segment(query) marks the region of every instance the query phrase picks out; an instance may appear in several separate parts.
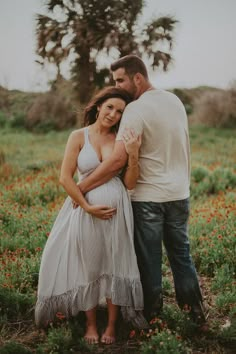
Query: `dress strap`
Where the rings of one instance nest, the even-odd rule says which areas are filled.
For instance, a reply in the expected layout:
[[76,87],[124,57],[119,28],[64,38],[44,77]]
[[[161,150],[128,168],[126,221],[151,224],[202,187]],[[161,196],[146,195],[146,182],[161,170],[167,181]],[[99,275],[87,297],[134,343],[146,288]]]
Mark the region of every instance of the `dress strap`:
[[89,142],[89,136],[88,138],[89,131],[88,127],[85,127],[84,130],[84,134],[85,144],[88,144]]

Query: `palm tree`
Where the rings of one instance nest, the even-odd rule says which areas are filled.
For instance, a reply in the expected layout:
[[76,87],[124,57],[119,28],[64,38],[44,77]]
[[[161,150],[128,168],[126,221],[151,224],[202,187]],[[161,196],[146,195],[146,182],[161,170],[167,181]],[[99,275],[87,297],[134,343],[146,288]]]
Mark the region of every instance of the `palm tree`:
[[177,21],[171,17],[164,17],[152,20],[141,28],[138,24],[144,5],[144,0],[49,0],[46,1],[47,15],[38,14],[37,19],[37,54],[39,55],[41,64],[49,63],[53,63],[57,66],[58,72],[58,77],[60,77],[60,64],[66,60],[70,59],[71,63],[71,77],[73,81],[81,102],[85,102],[89,99],[93,89],[97,86],[102,87],[105,82],[109,81],[109,72],[108,65],[100,66],[98,60],[116,52],[117,57],[132,53],[141,56],[146,55],[151,61],[153,69],[163,63],[163,69],[166,70],[171,59],[170,53],[164,52],[158,49],[157,42],[167,42],[171,51],[173,41],[172,34]]

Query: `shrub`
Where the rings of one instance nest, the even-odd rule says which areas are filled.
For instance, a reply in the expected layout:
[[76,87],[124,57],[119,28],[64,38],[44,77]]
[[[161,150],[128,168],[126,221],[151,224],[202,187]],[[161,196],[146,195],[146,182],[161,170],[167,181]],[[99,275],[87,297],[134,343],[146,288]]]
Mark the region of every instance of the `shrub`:
[[[236,294],[234,281],[235,275],[234,270],[232,265],[231,267],[227,264],[223,264],[222,267],[217,270],[214,278],[212,284],[211,289],[214,291],[218,291],[219,293],[216,298],[216,305],[219,309],[219,311],[223,313],[230,313],[232,309],[232,322],[234,322],[235,331],[236,329],[236,317],[234,312],[236,311]],[[226,337],[228,332],[225,328]],[[222,293],[221,289],[224,289],[224,292]],[[235,338],[236,336],[236,331],[235,332]]]
[[186,353],[186,350],[181,342],[177,338],[176,336],[172,334],[167,331],[163,331],[151,337],[151,338],[148,342],[143,344],[141,348],[141,353],[144,354],[156,354],[154,353],[163,354],[171,354],[169,353],[177,354]]
[[236,177],[234,173],[227,169],[222,168],[218,168],[217,170],[216,168],[210,176],[210,188],[209,192],[212,193],[218,193],[219,191],[223,191],[228,189],[229,188],[235,188],[236,184]]
[[195,111],[191,118],[193,123],[200,123],[211,127],[226,128],[236,128],[236,89],[231,89],[229,90],[223,90],[212,92],[206,92],[196,100],[195,105]]
[[209,172],[203,168],[199,167],[193,170],[192,169],[191,180],[191,196],[194,198],[198,198],[204,194],[216,194],[220,192],[231,188],[235,188],[236,184],[236,177],[234,173],[230,170],[225,168],[218,168],[211,172]]
[[216,298],[216,305],[218,308],[220,312],[227,314],[231,309],[231,308],[235,307],[236,303],[236,292],[235,290],[233,291],[228,291],[221,294]]
[[[42,349],[47,352],[58,353],[66,353],[69,351],[72,338],[71,333],[67,330],[69,329],[61,328],[52,328],[49,332],[47,338],[47,339],[43,345],[42,344]],[[38,352],[40,352],[39,349]]]
[[73,348],[75,348],[77,353],[88,353],[92,351],[92,348],[88,346],[84,339],[78,338],[78,334],[76,338],[73,338],[70,328],[58,327],[60,328],[52,328],[50,329],[46,340],[43,344],[39,345],[36,351],[37,354],[51,353],[64,354],[74,352]]
[[6,126],[8,122],[8,121],[7,117],[5,113],[0,111],[0,128],[2,128],[6,127]]
[[234,273],[233,269],[230,268],[228,264],[223,264],[222,267],[217,270],[214,278],[212,282],[211,289],[214,291],[223,289],[227,291],[230,290],[232,290],[233,286]]
[[0,87],[0,109],[3,110],[8,110],[10,104],[9,99],[9,91],[1,86]]
[[0,166],[4,164],[5,162],[5,155],[4,151],[0,150]]
[[0,349],[0,353],[3,354],[29,354],[33,353],[31,351],[20,344],[12,341],[11,341],[7,343]]
[[14,319],[27,318],[26,314],[30,315],[29,314],[29,312],[32,308],[35,302],[35,300],[34,296],[26,294],[21,294],[11,289],[6,288],[2,287],[4,288],[0,288],[0,304],[1,302],[0,315],[5,314],[8,319]]
[[163,308],[162,314],[161,316],[166,323],[168,323],[168,327],[172,332],[176,332],[177,331],[181,336],[186,337],[191,337],[194,333],[196,330],[196,325],[191,319],[188,311],[180,310],[180,309],[177,305],[173,305],[169,304],[170,305],[165,305]]
[[15,112],[17,113],[13,113],[13,114],[9,121],[10,125],[10,127],[15,128],[24,128],[25,126],[25,117],[26,119],[25,113],[21,112]]
[[201,167],[196,167],[198,168],[193,169],[191,175],[192,173],[192,176],[195,182],[198,183],[202,181],[207,175],[208,177],[208,172],[205,168]]
[[36,99],[29,110],[26,117],[26,128],[30,130],[42,132],[46,132],[50,130],[62,130],[74,126],[76,123],[76,114],[73,110],[71,105],[69,101],[66,101],[64,97],[60,94],[56,94],[55,92],[49,92],[51,93],[46,93],[39,96]]
[[232,349],[235,348],[236,342],[236,320],[234,320],[229,327],[223,328],[223,329],[220,333],[218,337],[219,341],[226,344],[227,343],[228,348],[230,344],[231,347],[232,345]]

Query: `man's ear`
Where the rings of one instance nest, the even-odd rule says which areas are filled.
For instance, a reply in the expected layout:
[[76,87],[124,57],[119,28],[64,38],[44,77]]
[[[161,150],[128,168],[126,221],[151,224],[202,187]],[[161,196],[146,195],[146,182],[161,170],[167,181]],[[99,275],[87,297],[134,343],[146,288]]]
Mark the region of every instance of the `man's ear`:
[[140,85],[142,81],[142,74],[140,73],[136,73],[133,78],[134,82],[136,85]]

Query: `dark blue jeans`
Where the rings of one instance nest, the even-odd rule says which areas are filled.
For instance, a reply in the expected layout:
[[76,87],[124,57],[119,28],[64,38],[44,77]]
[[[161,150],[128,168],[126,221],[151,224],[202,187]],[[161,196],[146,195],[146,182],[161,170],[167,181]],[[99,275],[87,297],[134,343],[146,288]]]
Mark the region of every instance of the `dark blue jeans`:
[[[162,240],[164,244],[173,274],[177,302],[182,309],[186,304],[193,310],[201,311],[202,307],[202,297],[195,268],[190,255],[190,249],[188,235],[189,199],[161,203],[153,202],[132,202],[134,217],[134,239],[136,252],[144,294],[144,309],[146,314],[158,313],[162,307]],[[201,312],[199,316],[204,316]]]

